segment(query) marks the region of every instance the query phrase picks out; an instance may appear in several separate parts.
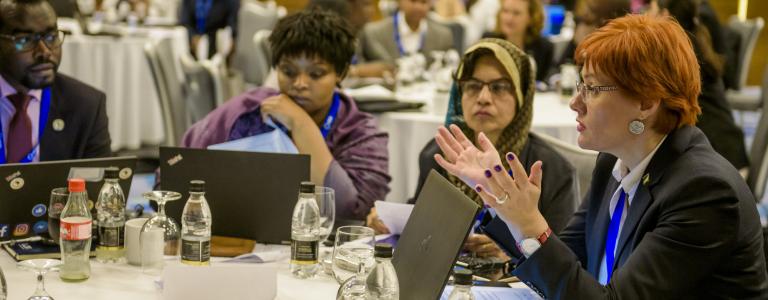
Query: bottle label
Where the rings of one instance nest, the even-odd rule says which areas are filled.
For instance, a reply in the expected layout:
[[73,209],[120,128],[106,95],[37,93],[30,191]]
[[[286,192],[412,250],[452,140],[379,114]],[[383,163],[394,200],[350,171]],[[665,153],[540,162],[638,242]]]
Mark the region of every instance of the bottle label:
[[99,247],[116,248],[120,248],[124,247],[124,227],[120,226],[116,227],[110,227],[98,226],[98,238],[99,236],[98,245]]
[[318,253],[319,241],[304,241],[292,240],[291,255],[291,264],[318,264]]
[[92,221],[90,218],[82,217],[67,217],[61,219],[60,224],[60,236],[62,240],[66,240],[70,241],[77,240],[85,240],[91,238],[92,232]]
[[186,239],[182,239],[182,243],[181,256],[182,262],[208,262],[210,259],[210,240],[206,240],[198,241]]

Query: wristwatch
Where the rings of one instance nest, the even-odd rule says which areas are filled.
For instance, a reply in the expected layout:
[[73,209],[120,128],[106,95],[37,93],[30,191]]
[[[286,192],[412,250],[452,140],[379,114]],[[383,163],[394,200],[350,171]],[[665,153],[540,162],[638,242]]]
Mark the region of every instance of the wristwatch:
[[518,250],[527,258],[529,257],[544,244],[552,233],[552,230],[548,227],[546,231],[537,237],[535,238],[527,238],[522,240],[521,242],[517,243]]

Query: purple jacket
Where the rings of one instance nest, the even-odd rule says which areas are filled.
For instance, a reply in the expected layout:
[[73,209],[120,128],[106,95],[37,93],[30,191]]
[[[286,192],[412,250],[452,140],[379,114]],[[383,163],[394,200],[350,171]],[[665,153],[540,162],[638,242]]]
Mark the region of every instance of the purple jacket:
[[[375,120],[371,115],[358,110],[353,100],[341,93],[341,105],[336,119],[326,141],[328,147],[334,159],[331,163],[325,177],[324,185],[335,189],[337,218],[356,219],[364,219],[376,200],[383,200],[389,191],[388,185],[390,178],[388,171],[387,133],[379,131]],[[206,148],[207,146],[271,131],[272,128],[263,123],[259,107],[261,102],[268,97],[278,95],[279,91],[268,88],[257,88],[231,99],[191,127],[186,133],[182,142],[183,147]]]

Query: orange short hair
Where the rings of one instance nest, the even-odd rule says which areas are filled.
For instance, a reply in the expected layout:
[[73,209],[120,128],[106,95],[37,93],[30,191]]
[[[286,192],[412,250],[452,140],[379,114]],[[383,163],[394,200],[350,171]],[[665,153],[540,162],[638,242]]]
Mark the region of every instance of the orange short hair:
[[700,68],[689,38],[679,24],[669,17],[655,17],[643,15],[628,15],[613,20],[590,35],[577,47],[574,59],[578,65],[588,65],[612,79],[624,93],[638,99],[655,101],[660,99],[660,110],[656,122],[651,127],[664,134],[684,125],[695,125],[701,110],[698,104],[698,99],[701,89]]

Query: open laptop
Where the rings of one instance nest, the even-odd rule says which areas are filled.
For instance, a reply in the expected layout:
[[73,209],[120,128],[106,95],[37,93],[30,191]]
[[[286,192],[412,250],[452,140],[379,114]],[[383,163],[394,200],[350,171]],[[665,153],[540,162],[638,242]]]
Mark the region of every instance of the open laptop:
[[290,243],[292,213],[298,198],[300,182],[310,180],[310,159],[309,155],[268,153],[182,148],[160,147],[161,189],[180,192],[183,196],[180,200],[169,202],[166,206],[166,213],[178,223],[188,196],[189,182],[193,180],[205,180],[206,198],[212,212],[212,234],[216,235],[252,239],[262,243],[279,244]]
[[112,166],[120,168],[119,183],[125,195],[129,194],[133,174],[137,161],[137,157],[106,158],[56,161],[21,164],[8,164],[0,165],[0,221],[0,240],[17,239],[48,232],[48,207],[52,188],[66,187],[68,178],[82,178],[86,180],[86,188],[88,195],[90,207],[96,201],[103,182],[104,169]]
[[480,207],[452,184],[432,169],[419,195],[414,208],[398,241],[394,254],[393,261],[398,277],[401,299],[438,299],[441,295],[454,263],[471,228],[475,217]]

